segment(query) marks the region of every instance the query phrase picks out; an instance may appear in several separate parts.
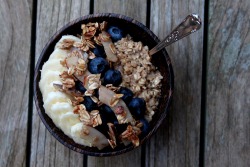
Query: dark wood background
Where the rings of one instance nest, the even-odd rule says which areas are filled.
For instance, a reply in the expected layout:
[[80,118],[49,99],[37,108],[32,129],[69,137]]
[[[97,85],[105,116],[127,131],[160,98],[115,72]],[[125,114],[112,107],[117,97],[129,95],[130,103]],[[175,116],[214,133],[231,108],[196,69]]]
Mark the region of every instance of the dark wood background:
[[[104,0],[40,0],[36,1],[28,0],[0,0],[0,108],[0,166],[78,166],[82,167],[107,166],[168,167],[198,166],[215,167],[219,166],[250,167],[250,33],[250,0],[244,0],[188,0]],[[166,48],[171,58],[175,75],[175,91],[171,109],[165,121],[157,132],[146,145],[128,153],[113,157],[100,158],[85,156],[69,150],[53,138],[40,120],[33,102],[32,84],[34,67],[42,49],[51,36],[66,23],[81,16],[100,12],[110,12],[123,14],[132,17],[146,25],[162,40],[172,29],[190,13],[198,13],[203,21],[202,29],[190,36]]]

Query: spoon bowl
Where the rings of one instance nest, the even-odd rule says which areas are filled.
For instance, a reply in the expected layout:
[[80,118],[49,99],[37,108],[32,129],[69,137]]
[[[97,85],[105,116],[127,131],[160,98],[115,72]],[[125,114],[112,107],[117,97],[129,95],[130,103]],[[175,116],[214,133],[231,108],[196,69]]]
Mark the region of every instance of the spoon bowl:
[[201,23],[202,25],[201,18],[196,14],[190,14],[192,15],[188,15],[175,29],[163,40],[159,43],[152,49],[149,51],[149,55],[151,55],[151,56],[167,46],[189,35],[195,32],[201,28]]

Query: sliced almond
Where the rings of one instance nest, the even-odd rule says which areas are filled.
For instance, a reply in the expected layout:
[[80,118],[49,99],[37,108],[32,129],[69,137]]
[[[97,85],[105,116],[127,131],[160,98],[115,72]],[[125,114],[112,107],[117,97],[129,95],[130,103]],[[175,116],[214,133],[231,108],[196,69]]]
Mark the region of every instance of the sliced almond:
[[110,38],[105,31],[102,31],[102,33],[100,37],[102,44],[104,48],[105,52],[107,56],[107,59],[112,62],[117,62],[118,60],[117,56],[115,55],[115,51],[113,47],[114,45],[111,40]]
[[109,45],[110,49],[114,55],[115,54],[117,53],[117,52],[115,47],[113,43],[110,43]]

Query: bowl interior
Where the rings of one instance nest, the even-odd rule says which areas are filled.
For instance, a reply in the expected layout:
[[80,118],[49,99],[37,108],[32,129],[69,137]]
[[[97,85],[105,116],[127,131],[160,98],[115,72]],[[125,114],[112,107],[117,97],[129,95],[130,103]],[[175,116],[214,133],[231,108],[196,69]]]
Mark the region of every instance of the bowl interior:
[[[109,25],[117,25],[131,35],[134,41],[140,41],[151,49],[159,42],[159,39],[148,29],[143,25],[137,21],[131,18],[124,16],[116,14],[111,14],[107,13],[105,14],[98,14],[85,16],[78,19],[67,24],[52,37],[46,45],[43,50],[36,65],[34,83],[34,95],[35,101],[39,115],[46,127],[55,138],[63,144],[69,148],[73,150],[81,153],[90,155],[95,156],[106,156],[117,155],[128,151],[134,148],[131,144],[127,146],[119,146],[114,149],[109,147],[102,150],[92,147],[87,147],[76,143],[70,138],[63,133],[60,129],[56,127],[52,120],[46,115],[43,105],[42,95],[39,88],[38,84],[40,80],[40,71],[43,65],[48,59],[50,55],[54,50],[55,45],[63,35],[68,35],[66,34],[74,35],[81,34],[81,24],[91,22],[98,22],[107,21]],[[154,55],[152,59],[152,63],[158,68],[163,76],[162,87],[162,96],[161,96],[158,109],[150,123],[149,132],[147,135],[141,137],[141,144],[143,144],[157,129],[163,120],[166,116],[169,106],[172,95],[173,89],[173,73],[170,59],[165,49]]]

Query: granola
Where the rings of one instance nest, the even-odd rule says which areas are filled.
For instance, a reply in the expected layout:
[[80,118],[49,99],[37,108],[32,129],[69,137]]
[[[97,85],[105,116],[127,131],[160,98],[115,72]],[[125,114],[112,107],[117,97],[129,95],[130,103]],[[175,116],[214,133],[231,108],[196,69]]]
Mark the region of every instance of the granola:
[[122,86],[129,88],[134,92],[136,96],[143,98],[146,102],[146,113],[145,118],[149,121],[151,121],[154,114],[157,108],[159,101],[161,85],[162,76],[160,73],[153,65],[150,61],[152,59],[148,53],[148,47],[143,45],[141,42],[134,42],[130,36],[125,37],[127,38],[123,38],[119,41],[115,43],[116,51],[117,51],[117,55],[120,61],[116,68],[119,68],[122,74],[123,78]]

